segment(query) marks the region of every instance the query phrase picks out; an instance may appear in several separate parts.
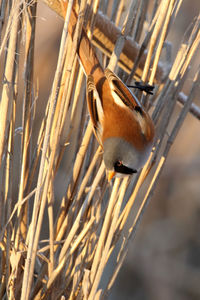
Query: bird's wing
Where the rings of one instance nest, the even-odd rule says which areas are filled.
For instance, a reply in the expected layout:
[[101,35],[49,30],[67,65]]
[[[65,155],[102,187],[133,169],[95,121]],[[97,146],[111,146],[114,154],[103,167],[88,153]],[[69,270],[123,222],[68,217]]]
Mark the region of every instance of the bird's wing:
[[105,75],[109,82],[111,89],[112,92],[116,93],[119,98],[120,98],[123,104],[127,106],[132,110],[137,110],[135,111],[141,112],[142,111],[142,107],[139,101],[138,100],[129,89],[121,80],[119,77],[114,74],[109,68],[105,69]]
[[113,95],[114,100],[118,105],[125,106],[125,107],[130,109],[134,114],[138,123],[139,123],[142,132],[146,138],[150,140],[153,137],[154,133],[153,124],[148,114],[142,106],[139,101],[128,88],[121,80],[118,76],[115,75],[112,71],[107,68],[105,71],[105,75],[107,78],[109,82],[111,90],[111,92]]
[[103,110],[100,98],[94,83],[94,80],[92,75],[89,75],[87,78],[87,100],[88,108],[93,125],[95,135],[100,145],[102,145],[101,137],[102,133],[102,125],[101,125],[103,121]]

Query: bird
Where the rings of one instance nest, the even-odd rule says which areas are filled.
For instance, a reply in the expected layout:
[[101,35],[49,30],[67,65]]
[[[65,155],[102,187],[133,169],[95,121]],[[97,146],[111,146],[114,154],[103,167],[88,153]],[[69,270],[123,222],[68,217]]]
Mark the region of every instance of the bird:
[[[89,112],[93,126],[94,133],[103,150],[103,159],[107,172],[108,182],[116,175],[122,177],[136,173],[140,171],[146,162],[152,150],[154,140],[155,132],[153,121],[142,105],[129,88],[125,85],[121,79],[108,68],[103,69],[98,59],[94,49],[83,27],[77,48],[77,52],[79,59],[87,78],[87,85],[86,89],[87,97],[87,103]],[[72,8],[68,29],[69,33],[72,39],[77,21],[76,11]]]

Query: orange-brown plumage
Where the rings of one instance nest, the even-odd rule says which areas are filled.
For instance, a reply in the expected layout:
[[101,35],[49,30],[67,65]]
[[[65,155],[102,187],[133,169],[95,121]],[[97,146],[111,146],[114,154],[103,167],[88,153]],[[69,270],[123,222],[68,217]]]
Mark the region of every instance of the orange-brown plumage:
[[[137,99],[118,77],[108,69],[104,71],[100,64],[93,48],[88,38],[86,33],[83,29],[77,51],[79,57],[87,77],[87,99],[89,112],[91,117],[97,139],[102,146],[104,151],[103,157],[107,169],[111,171],[115,171],[119,173],[130,174],[137,172],[143,166],[147,159],[152,148],[154,136],[154,126],[152,121],[148,114],[141,105]],[[77,20],[76,12],[72,10],[69,27],[69,33],[73,38],[74,30]]]
[[140,125],[137,120],[134,111],[127,107],[122,107],[116,104],[113,100],[112,94],[111,94],[109,85],[107,79],[103,86],[102,94],[101,99],[103,99],[102,104],[104,111],[103,129],[102,140],[103,142],[107,138],[112,137],[123,136],[125,140],[132,143],[137,149],[143,151],[146,146],[146,144],[152,142],[154,135],[154,128],[151,121],[149,123],[149,116],[143,110],[143,116],[148,123],[145,136],[141,131]]

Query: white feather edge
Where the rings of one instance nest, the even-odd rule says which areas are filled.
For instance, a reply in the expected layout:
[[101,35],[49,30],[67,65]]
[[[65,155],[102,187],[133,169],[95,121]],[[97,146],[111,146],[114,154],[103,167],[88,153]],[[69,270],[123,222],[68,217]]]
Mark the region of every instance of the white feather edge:
[[101,137],[102,131],[103,116],[104,117],[103,109],[99,95],[93,80],[93,76],[92,75],[88,75],[90,76],[90,83],[89,87],[87,83],[87,92],[92,90],[94,99],[95,99],[97,111],[99,122],[97,122],[98,126],[98,135],[100,135]]
[[111,84],[111,93],[113,97],[115,103],[119,106],[123,108],[126,108],[127,110],[127,107],[121,99],[117,94],[115,91],[114,86],[113,88],[113,84]]
[[[141,104],[137,98],[132,92],[124,83],[117,75],[108,68],[106,68],[105,73],[106,77],[108,80],[110,87],[112,91],[115,91],[116,88],[114,84],[113,85],[113,80],[116,79],[120,81],[127,90],[128,88],[128,90],[132,96],[139,107],[142,107]],[[117,94],[118,98],[119,99],[116,99],[117,102],[115,103],[120,104],[118,105],[122,106],[122,104],[125,106],[126,106],[123,102],[124,101],[120,100],[123,103],[121,104],[119,103],[118,102],[119,100],[120,98]]]
[[[114,84],[113,85],[112,77],[110,79],[110,76],[107,76],[111,90],[111,93],[113,97],[115,103],[119,106],[126,109],[131,109],[129,108],[128,108],[117,94],[115,91],[116,88]],[[133,110],[131,110],[134,114],[137,119],[138,123],[139,123],[143,134],[146,134],[146,123],[144,119],[141,114]],[[111,74],[116,80],[116,78],[121,81],[124,86],[129,90],[132,96],[138,105],[138,106],[142,107],[139,101],[128,88],[121,80],[118,76],[114,74],[111,70],[107,69],[108,70],[109,70]]]

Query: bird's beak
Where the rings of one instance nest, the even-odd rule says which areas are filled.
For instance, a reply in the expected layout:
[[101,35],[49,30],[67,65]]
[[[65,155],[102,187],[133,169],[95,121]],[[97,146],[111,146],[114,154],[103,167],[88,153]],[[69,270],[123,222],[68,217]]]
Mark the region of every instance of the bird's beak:
[[115,175],[116,173],[113,171],[108,171],[108,182],[110,182]]

